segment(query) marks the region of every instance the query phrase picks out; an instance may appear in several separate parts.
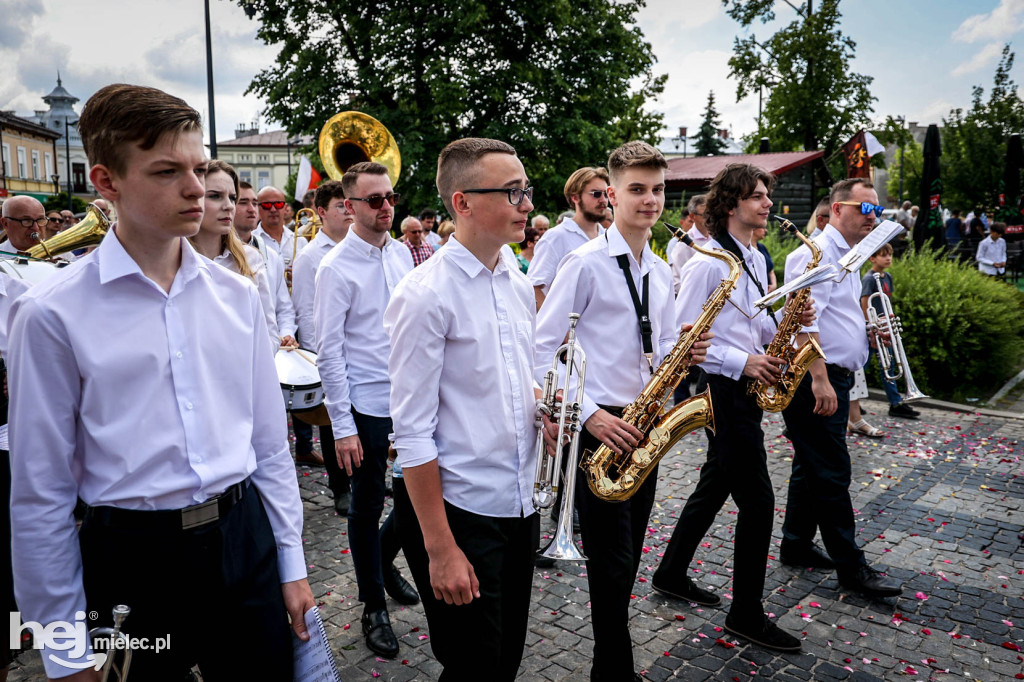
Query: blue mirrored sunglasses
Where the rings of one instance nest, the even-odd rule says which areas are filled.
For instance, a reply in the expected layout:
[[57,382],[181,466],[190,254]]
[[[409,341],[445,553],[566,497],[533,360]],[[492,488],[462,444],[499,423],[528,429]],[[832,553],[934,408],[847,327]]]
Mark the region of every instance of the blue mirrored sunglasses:
[[842,205],[859,206],[861,214],[866,215],[874,213],[876,217],[880,217],[884,210],[883,206],[867,202],[840,201],[841,202],[836,202]]

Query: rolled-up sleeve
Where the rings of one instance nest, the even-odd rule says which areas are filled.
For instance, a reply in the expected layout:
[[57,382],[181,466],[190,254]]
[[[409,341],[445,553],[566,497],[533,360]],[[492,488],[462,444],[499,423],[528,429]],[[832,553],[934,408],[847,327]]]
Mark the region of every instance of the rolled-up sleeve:
[[559,262],[564,252],[564,248],[559,239],[560,233],[548,231],[536,244],[534,257],[530,264],[527,275],[532,285],[540,288],[546,294],[550,293],[550,288],[558,269]]
[[397,461],[403,469],[423,465],[438,458],[435,434],[440,397],[440,382],[444,362],[447,327],[446,316],[434,292],[407,277],[397,287],[384,313],[384,326],[390,341],[388,371],[391,378],[390,407],[394,433],[394,445],[398,455]]
[[322,264],[316,275],[314,306],[315,333],[318,357],[317,364],[325,394],[325,401],[335,439],[356,435],[357,431],[351,411],[350,389],[345,351],[346,336],[345,325],[350,308],[351,295],[348,284],[334,268]]

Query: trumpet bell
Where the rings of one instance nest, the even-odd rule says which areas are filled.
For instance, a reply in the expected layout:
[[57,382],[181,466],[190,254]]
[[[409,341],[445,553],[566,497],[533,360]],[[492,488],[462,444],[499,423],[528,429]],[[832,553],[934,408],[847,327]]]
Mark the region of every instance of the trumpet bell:
[[58,255],[100,243],[110,227],[109,219],[96,207],[90,204],[87,208],[86,216],[73,226],[30,248],[26,252],[30,257],[38,259],[51,259]]
[[325,170],[330,178],[339,180],[348,168],[359,162],[372,161],[383,164],[387,169],[389,177],[393,185],[397,184],[401,169],[401,156],[396,141],[388,129],[374,118],[361,112],[347,111],[335,115],[324,124],[319,139],[319,154]]

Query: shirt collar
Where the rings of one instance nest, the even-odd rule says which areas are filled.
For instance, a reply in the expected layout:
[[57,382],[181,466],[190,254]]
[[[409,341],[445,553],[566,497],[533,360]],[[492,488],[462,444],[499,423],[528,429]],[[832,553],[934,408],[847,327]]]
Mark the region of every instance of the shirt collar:
[[327,233],[322,230],[319,230],[313,240],[313,242],[320,246],[326,246],[330,248],[336,245],[338,242],[334,241]]
[[839,250],[841,254],[847,253],[851,248],[841,233],[835,227],[829,224],[823,229],[823,237],[833,243]]
[[10,276],[5,273],[0,273],[0,295],[7,296],[7,278]]
[[[447,258],[454,261],[471,279],[487,269],[481,261],[463,245],[459,242],[454,233],[449,239],[445,248],[447,252]],[[499,252],[496,266],[491,274],[495,276],[509,271],[509,267],[504,256]]]
[[[589,240],[590,238],[584,231],[580,225],[571,217],[567,217],[559,225],[564,225],[567,231],[573,232],[585,237]],[[602,225],[598,224],[598,237],[606,231]]]
[[[608,255],[614,259],[621,255],[627,255],[635,262],[631,249],[614,222],[611,227],[604,233],[608,243]],[[648,244],[645,244],[639,265],[641,274],[645,274],[652,269],[654,256]]]
[[695,224],[686,233],[695,241],[702,242],[707,241],[711,239],[710,234],[706,237]]
[[381,250],[362,239],[351,227],[345,239],[344,242],[352,242],[352,247],[358,253],[368,257],[378,250],[386,253],[391,249],[393,249],[398,242],[392,238],[389,233],[386,236],[386,240]]
[[[116,222],[111,228],[108,237],[102,240],[97,250],[97,256],[100,284],[106,284],[117,279],[128,276],[135,275],[148,279],[139,266],[127,252],[116,235]],[[206,264],[198,255],[185,238],[179,238],[181,253],[181,262],[174,281],[183,284],[198,276],[199,272],[208,269]]]

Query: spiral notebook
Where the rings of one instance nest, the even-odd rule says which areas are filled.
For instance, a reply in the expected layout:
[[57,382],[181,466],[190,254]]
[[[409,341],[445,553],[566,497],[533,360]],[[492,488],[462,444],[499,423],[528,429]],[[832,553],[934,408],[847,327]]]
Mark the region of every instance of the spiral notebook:
[[331,649],[327,637],[319,610],[315,605],[306,612],[304,618],[307,630],[310,635],[310,640],[303,642],[293,632],[294,648],[294,682],[341,682],[341,678]]

